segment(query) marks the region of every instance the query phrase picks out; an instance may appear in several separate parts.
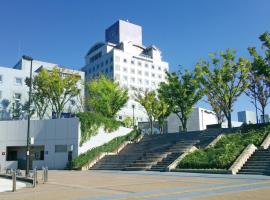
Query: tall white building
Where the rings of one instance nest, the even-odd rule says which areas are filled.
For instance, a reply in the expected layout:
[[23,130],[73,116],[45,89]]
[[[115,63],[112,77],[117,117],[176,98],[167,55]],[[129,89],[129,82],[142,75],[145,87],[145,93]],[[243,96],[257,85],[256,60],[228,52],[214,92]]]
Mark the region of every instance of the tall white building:
[[[30,61],[22,58],[13,68],[7,67],[0,67],[0,120],[5,120],[13,118],[12,113],[18,104],[24,105],[23,104],[28,101],[29,87],[25,83],[25,79],[30,76]],[[60,68],[60,67],[65,69],[64,72],[68,74],[77,74],[81,77],[81,81],[77,85],[81,90],[80,98],[84,99],[84,88],[82,83],[84,82],[84,72],[76,70],[67,69],[56,64],[45,62],[37,60],[33,60],[32,65],[33,69],[32,70],[34,76],[38,73],[41,68],[45,68],[49,71],[56,67]],[[71,102],[66,105],[65,112],[67,112],[73,109],[77,109],[76,107],[77,105]],[[49,110],[47,118],[50,118],[52,113]],[[75,103],[79,102],[76,98]]]
[[143,90],[156,90],[159,84],[165,80],[165,72],[169,70],[168,63],[162,60],[161,51],[156,46],[152,45],[145,47],[142,42],[142,27],[126,21],[119,20],[111,26],[105,31],[105,42],[99,42],[95,44],[90,48],[85,57],[85,66],[81,69],[85,72],[86,80],[87,81],[97,77],[101,74],[103,74],[119,82],[120,86],[128,88],[130,97],[128,102],[122,110],[118,114],[119,120],[123,119],[127,116],[133,116],[133,105],[134,107],[134,115],[138,122],[148,120],[143,107],[134,100],[134,91],[138,89]]

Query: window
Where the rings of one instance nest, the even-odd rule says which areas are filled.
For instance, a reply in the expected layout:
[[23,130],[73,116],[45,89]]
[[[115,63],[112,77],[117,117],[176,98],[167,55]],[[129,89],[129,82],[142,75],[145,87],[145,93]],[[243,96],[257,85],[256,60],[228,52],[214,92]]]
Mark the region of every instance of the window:
[[2,97],[2,91],[0,91],[0,100]]
[[145,80],[145,84],[148,85],[149,85],[149,80]]
[[124,72],[127,72],[127,68],[125,66],[123,69]]
[[119,116],[119,120],[122,120],[122,116]]
[[131,60],[131,64],[135,65],[133,64],[135,63],[134,60]]
[[135,69],[131,69],[131,73],[134,74],[135,74]]
[[123,61],[125,63],[127,63],[127,59],[124,58]]
[[108,64],[108,60],[105,61],[106,65]]
[[113,66],[110,66],[110,72],[114,71],[113,70]]
[[118,62],[120,61],[120,57],[119,56],[115,56],[115,61]]
[[55,145],[55,152],[58,153],[63,152],[67,152],[67,145]]
[[152,65],[152,69],[155,69],[155,67],[156,66]]
[[161,79],[162,79],[162,75],[158,75],[158,78]]
[[93,72],[95,72],[95,65],[93,68]]
[[142,71],[140,70],[138,70],[138,74],[141,75],[142,75]]
[[152,73],[152,77],[155,77],[155,75],[156,74]]
[[110,63],[114,62],[113,61],[113,57],[110,58]]
[[149,76],[149,72],[145,72],[145,76]]
[[115,74],[115,78],[116,80],[120,80],[120,75],[119,74]]
[[161,70],[161,67],[159,65],[158,70]]
[[148,64],[146,62],[145,64],[145,68],[148,68]]
[[97,65],[96,67],[97,71],[99,69],[99,65]]
[[15,80],[16,85],[22,85],[22,78],[20,78],[16,77]]
[[138,62],[138,66],[141,66],[142,65],[140,61]]
[[138,79],[138,83],[141,84],[142,84],[142,79]]
[[14,95],[14,99],[17,100],[21,100],[21,93],[15,93]]
[[104,63],[102,61],[100,65],[102,68],[104,65]]
[[120,71],[120,65],[116,64],[118,65],[115,65],[115,69],[116,71]]
[[132,84],[133,83],[135,82],[135,78],[133,76],[131,79]]
[[3,79],[1,74],[0,77],[0,83],[2,83]]
[[88,72],[90,75],[92,70],[90,69],[89,69]]
[[128,79],[128,77],[127,76],[123,76],[123,78],[126,82]]

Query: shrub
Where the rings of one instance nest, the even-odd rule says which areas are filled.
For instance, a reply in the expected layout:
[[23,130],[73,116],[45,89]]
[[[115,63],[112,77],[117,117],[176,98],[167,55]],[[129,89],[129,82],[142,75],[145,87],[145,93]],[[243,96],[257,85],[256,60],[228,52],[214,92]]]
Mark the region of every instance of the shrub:
[[[256,145],[256,146],[260,145],[264,138],[265,138],[266,134],[265,128],[259,128],[256,130],[250,130],[246,133],[240,133],[228,134],[219,140],[215,146],[207,149],[201,149],[187,155],[180,163],[178,167],[181,168],[208,169],[228,169],[241,153],[247,145],[252,144]],[[267,127],[267,131],[270,126]]]
[[71,168],[76,169],[80,168],[81,167],[86,164],[94,158],[99,154],[103,152],[110,152],[115,150],[116,149],[125,141],[133,140],[140,135],[140,132],[138,131],[133,131],[128,134],[124,136],[122,136],[115,138],[107,143],[101,146],[96,147],[92,149],[91,149],[72,160],[71,164]]

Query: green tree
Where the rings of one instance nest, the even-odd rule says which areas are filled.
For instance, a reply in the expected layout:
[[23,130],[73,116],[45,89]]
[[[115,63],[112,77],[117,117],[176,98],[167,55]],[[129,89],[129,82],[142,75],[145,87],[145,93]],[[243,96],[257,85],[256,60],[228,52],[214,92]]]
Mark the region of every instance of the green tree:
[[156,108],[154,110],[154,118],[158,120],[160,131],[160,133],[164,133],[164,128],[167,116],[168,117],[170,113],[169,105],[161,98],[158,98],[156,101]]
[[[265,118],[265,109],[268,103],[270,95],[270,69],[269,71],[270,65],[270,34],[266,32],[259,37],[262,43],[263,43],[262,46],[265,51],[264,56],[259,55],[259,53],[257,52],[255,47],[251,47],[247,49],[252,57],[252,60],[251,67],[248,74],[248,75],[250,82],[250,83],[246,92],[245,92],[247,96],[251,98],[251,101],[253,105],[254,104],[257,114],[257,110],[261,110],[260,111],[262,115],[262,120],[263,124],[265,121],[264,116]],[[258,107],[257,103],[259,103],[261,107]],[[257,117],[257,121],[258,123],[258,119]]]
[[123,121],[124,126],[128,128],[129,128],[133,127],[133,120],[130,116],[126,116]]
[[77,74],[72,74],[63,69],[55,67],[50,71],[45,70],[47,69],[42,69],[38,75],[34,78],[33,85],[34,93],[33,97],[33,101],[39,113],[40,117],[43,117],[47,107],[46,103],[48,100],[51,107],[53,112],[55,112],[57,118],[60,118],[61,114],[64,110],[67,103],[73,98],[79,95],[80,89],[76,86],[80,79],[80,76]]
[[115,118],[116,115],[119,110],[125,105],[128,100],[128,90],[119,86],[119,83],[112,81],[114,80],[108,79],[103,75],[98,78],[86,84],[86,91],[89,97],[87,98],[86,103],[87,108],[92,111],[99,113],[104,116],[110,118]]
[[187,121],[191,112],[192,112],[192,107],[202,98],[203,94],[203,90],[201,89],[199,80],[194,72],[191,72],[187,70],[183,74],[180,70],[178,74],[174,73],[167,73],[167,82],[161,83],[159,91],[160,95],[165,102],[169,105],[171,111],[177,115],[181,122],[184,131],[187,131]]
[[[49,106],[49,96],[47,91],[47,87],[49,83],[46,79],[50,78],[49,77],[49,75],[47,71],[43,70],[41,70],[39,74],[33,78],[32,85],[32,102],[37,115],[40,118],[38,119],[43,119],[46,113]],[[25,82],[28,87],[30,86],[30,79],[28,78],[26,78]]]
[[155,91],[150,91],[146,90],[144,91],[137,91],[135,94],[135,100],[143,106],[145,110],[149,120],[150,126],[151,134],[153,134],[153,123],[156,119],[155,111],[157,107],[156,108],[156,103],[157,99]]
[[[206,95],[211,95],[212,100],[216,106],[220,108],[224,114],[228,122],[228,127],[231,128],[232,127],[231,120],[231,113],[233,109],[233,105],[239,96],[245,91],[249,84],[248,79],[248,73],[250,64],[249,61],[241,57],[237,60],[235,56],[236,52],[229,49],[227,49],[226,52],[221,52],[220,55],[210,54],[211,62],[201,61],[196,65],[196,73],[200,78],[205,90]],[[213,70],[209,69],[213,66]]]

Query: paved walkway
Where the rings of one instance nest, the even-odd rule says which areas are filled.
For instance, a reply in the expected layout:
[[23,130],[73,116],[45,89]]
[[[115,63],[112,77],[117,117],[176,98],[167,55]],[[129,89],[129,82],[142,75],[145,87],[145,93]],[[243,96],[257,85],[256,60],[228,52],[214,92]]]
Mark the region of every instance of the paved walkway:
[[[0,178],[0,192],[5,192],[12,191],[12,180],[8,179]],[[22,188],[27,187],[27,184],[19,181],[17,181],[16,186],[17,189],[21,189]]]
[[180,173],[140,172],[104,171],[49,171],[49,182],[46,184],[38,184],[38,188],[26,188],[13,193],[0,193],[0,200],[11,200],[16,199],[20,200],[33,199],[43,200],[48,199],[59,200],[63,199],[76,200],[106,200],[110,199],[119,200],[146,199],[162,199],[166,200],[177,199],[212,200],[216,199],[231,200],[255,200],[269,200],[270,192],[270,177],[266,176],[222,175]]

